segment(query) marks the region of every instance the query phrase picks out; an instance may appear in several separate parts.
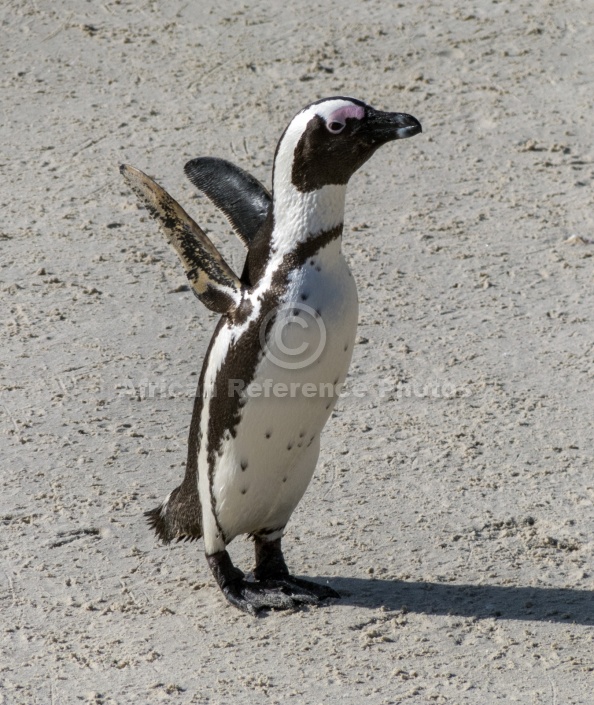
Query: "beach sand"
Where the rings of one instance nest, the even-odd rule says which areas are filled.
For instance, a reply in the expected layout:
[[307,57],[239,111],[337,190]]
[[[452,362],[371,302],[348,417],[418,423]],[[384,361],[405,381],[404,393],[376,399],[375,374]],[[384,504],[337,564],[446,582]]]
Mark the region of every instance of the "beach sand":
[[[590,3],[504,1],[391,3],[386,1],[214,3],[61,0],[55,3],[15,0],[0,8],[1,201],[0,284],[3,323],[0,350],[1,493],[0,705],[41,705],[161,703],[344,705],[406,703],[565,705],[594,703],[594,377],[593,18]],[[250,617],[227,605],[208,570],[200,542],[159,546],[143,518],[182,478],[195,384],[216,319],[192,296],[176,254],[121,179],[118,164],[128,162],[154,176],[201,224],[237,271],[245,254],[224,219],[184,178],[183,164],[192,157],[211,155],[232,160],[269,185],[275,145],[292,116],[307,103],[331,95],[354,95],[380,109],[413,113],[423,124],[423,134],[382,148],[350,181],[343,244],[359,288],[361,326],[346,390],[325,430],[317,473],[288,527],[284,543],[288,565],[297,575],[328,581],[343,597],[317,608]],[[234,561],[247,571],[253,567],[253,543],[244,537],[229,547]]]

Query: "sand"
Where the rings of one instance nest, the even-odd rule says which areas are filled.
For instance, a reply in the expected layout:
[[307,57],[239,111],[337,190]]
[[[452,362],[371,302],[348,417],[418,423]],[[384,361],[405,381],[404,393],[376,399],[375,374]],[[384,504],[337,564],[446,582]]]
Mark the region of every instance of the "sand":
[[[591,3],[573,2],[434,2],[189,2],[13,0],[1,6],[2,218],[0,229],[2,314],[0,426],[2,437],[0,512],[2,518],[0,704],[98,703],[326,704],[594,704],[593,256],[594,244],[593,160],[594,28]],[[121,181],[117,166],[124,160],[154,175],[192,214],[238,270],[244,253],[224,220],[183,176],[184,161],[203,154],[229,158],[269,185],[276,140],[294,113],[310,101],[336,94],[354,95],[381,109],[410,112],[423,122],[423,135],[385,147],[354,177],[349,187],[344,248],[359,286],[360,330],[346,392],[324,432],[318,472],[286,531],[286,557],[295,574],[328,581],[343,597],[319,608],[252,618],[226,605],[208,571],[199,542],[160,547],[141,516],[177,484],[182,474],[195,383],[216,319],[190,293],[176,255]],[[252,542],[240,538],[229,548],[238,566],[252,567]]]

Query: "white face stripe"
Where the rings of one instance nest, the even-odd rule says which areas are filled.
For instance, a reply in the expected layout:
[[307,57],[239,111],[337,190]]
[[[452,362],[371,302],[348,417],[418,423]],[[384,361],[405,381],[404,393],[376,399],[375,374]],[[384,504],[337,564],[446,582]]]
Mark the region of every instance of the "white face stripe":
[[280,143],[276,159],[273,189],[276,191],[284,185],[288,171],[289,184],[295,148],[304,131],[312,118],[317,115],[327,121],[335,112],[345,110],[350,112],[353,108],[364,113],[364,108],[348,99],[331,99],[320,103],[309,106],[296,115],[285,132]]
[[304,113],[310,113],[310,120],[313,115],[318,115],[326,120],[337,110],[346,109],[351,113],[349,117],[356,117],[361,120],[364,115],[364,108],[357,102],[348,98],[331,99],[311,106],[300,112]]
[[280,254],[290,250],[294,245],[308,237],[328,230],[342,224],[344,217],[345,185],[328,185],[317,191],[303,193],[297,190],[292,182],[292,171],[295,150],[310,120],[317,115],[327,121],[330,117],[338,113],[342,118],[364,116],[364,107],[348,99],[339,98],[329,100],[309,106],[296,115],[282,137],[275,160],[273,191],[275,215],[275,231],[273,237],[273,247]]

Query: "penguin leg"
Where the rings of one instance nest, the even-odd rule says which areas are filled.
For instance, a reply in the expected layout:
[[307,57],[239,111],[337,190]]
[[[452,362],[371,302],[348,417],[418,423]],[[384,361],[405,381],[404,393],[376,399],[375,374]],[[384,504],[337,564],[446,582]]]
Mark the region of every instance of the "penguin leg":
[[243,572],[234,566],[227,551],[223,550],[206,556],[210,568],[221,590],[230,604],[245,612],[254,616],[262,609],[266,608],[281,609],[292,609],[303,600],[296,600],[288,591],[277,585],[266,585],[246,580]]
[[327,585],[323,585],[307,580],[295,577],[290,574],[284,559],[281,547],[281,537],[271,541],[267,541],[261,537],[256,535],[255,540],[256,565],[254,576],[260,585],[279,589],[284,593],[290,595],[297,603],[312,604],[323,599],[340,597],[339,593]]

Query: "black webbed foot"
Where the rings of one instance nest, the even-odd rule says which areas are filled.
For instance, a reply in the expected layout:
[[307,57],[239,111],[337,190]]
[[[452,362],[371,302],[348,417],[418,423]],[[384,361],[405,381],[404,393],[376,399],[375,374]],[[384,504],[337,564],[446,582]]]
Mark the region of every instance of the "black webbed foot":
[[309,599],[301,599],[296,595],[292,595],[290,589],[275,580],[267,580],[254,582],[246,580],[244,574],[233,565],[227,551],[222,551],[206,557],[214,576],[221,590],[230,604],[245,612],[254,616],[262,609],[268,608],[275,609],[291,609],[306,601],[312,602],[316,600],[310,594]]
[[296,595],[301,594],[313,596],[315,598],[314,602],[330,598],[340,598],[340,594],[330,586],[321,584],[293,576],[289,575],[284,579],[277,581],[289,591],[291,595]]
[[302,602],[311,603],[311,597],[316,601],[331,598],[339,598],[340,594],[330,587],[290,575],[281,550],[281,539],[266,541],[256,535],[255,539],[256,565],[254,575],[258,581],[269,583],[274,582],[295,598]]
[[241,580],[230,584],[222,590],[227,600],[233,605],[243,611],[254,616],[263,608],[283,610],[295,608],[301,601],[297,600],[295,596],[288,594],[284,587],[274,582],[264,583],[250,582],[246,580]]
[[280,610],[293,609],[301,605],[313,605],[324,599],[340,597],[338,593],[330,587],[290,576],[280,549],[280,539],[273,542],[264,542],[256,537],[256,556],[257,564],[254,573],[255,581],[246,580],[244,574],[233,565],[226,550],[207,556],[208,563],[221,590],[230,604],[245,612],[254,616],[262,609],[275,609]]

